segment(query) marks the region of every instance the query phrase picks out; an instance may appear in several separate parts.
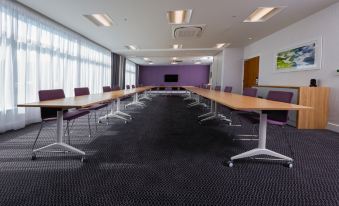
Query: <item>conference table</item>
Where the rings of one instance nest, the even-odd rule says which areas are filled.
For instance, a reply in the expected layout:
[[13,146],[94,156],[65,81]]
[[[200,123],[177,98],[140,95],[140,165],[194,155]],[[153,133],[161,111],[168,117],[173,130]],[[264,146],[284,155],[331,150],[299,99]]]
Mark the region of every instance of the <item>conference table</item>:
[[128,97],[134,95],[134,100],[138,100],[138,94],[149,90],[153,88],[152,86],[147,86],[126,90],[121,90],[97,94],[93,94],[81,96],[73,97],[69,97],[61,99],[52,100],[21,104],[16,105],[19,107],[32,107],[49,108],[58,109],[57,113],[57,117],[56,124],[57,122],[56,135],[56,141],[53,143],[37,149],[33,150],[33,156],[36,152],[45,151],[52,148],[58,148],[67,151],[82,155],[82,161],[85,160],[85,152],[65,143],[63,140],[63,114],[65,110],[76,108],[77,109],[89,107],[95,104],[102,103],[110,102],[124,97]]
[[[259,155],[266,155],[285,160],[291,165],[293,160],[292,158],[286,156],[273,151],[266,148],[267,122],[267,114],[262,111],[269,110],[299,110],[312,109],[305,106],[273,101],[254,97],[243,96],[241,95],[189,86],[182,86],[188,93],[193,93],[230,108],[236,110],[255,111],[259,111],[260,115],[259,130],[259,140],[258,147],[230,158],[231,160],[227,163],[231,168],[233,165],[233,161],[239,159],[251,157]],[[127,90],[121,90],[96,94],[87,95],[53,100],[36,102],[32,103],[18,104],[17,107],[34,107],[58,109],[57,116],[56,141],[53,143],[40,148],[33,150],[33,154],[41,151],[45,151],[51,148],[57,148],[82,155],[82,160],[84,160],[86,153],[64,142],[63,137],[63,110],[85,108],[95,104],[110,102],[117,100],[119,102],[120,98],[128,97],[134,95],[134,101],[138,101],[138,94],[148,91],[156,87],[157,86],[145,86]],[[115,114],[112,108],[111,114],[108,114],[105,118]]]
[[277,158],[282,160],[286,160],[289,167],[292,167],[293,159],[291,158],[273,151],[266,148],[267,124],[267,114],[263,111],[272,110],[303,110],[312,109],[311,107],[281,102],[273,101],[255,97],[251,97],[230,93],[219,91],[212,90],[189,86],[183,87],[183,88],[190,92],[206,98],[217,103],[225,106],[235,110],[254,111],[258,111],[260,115],[259,122],[259,142],[257,148],[248,151],[237,155],[230,158],[230,161],[228,162],[228,166],[232,167],[234,163],[232,162],[235,160],[252,157],[260,155],[265,155]]

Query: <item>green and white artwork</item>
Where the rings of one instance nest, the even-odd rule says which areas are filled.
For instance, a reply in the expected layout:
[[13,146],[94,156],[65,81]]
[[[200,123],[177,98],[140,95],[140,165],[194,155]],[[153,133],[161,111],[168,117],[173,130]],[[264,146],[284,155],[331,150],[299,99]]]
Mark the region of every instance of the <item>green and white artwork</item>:
[[317,58],[318,54],[316,53],[320,50],[317,50],[317,46],[318,46],[316,41],[314,41],[306,44],[304,44],[295,48],[285,50],[278,52],[277,56],[276,57],[276,69],[279,71],[295,71],[302,70],[315,69],[317,66]]

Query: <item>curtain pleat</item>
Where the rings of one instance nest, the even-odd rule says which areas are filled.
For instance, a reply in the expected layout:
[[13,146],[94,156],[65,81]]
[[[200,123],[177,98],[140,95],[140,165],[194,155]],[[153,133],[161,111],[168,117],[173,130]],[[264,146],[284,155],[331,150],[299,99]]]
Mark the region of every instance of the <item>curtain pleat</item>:
[[1,0],[0,5],[0,106],[0,133],[8,130],[21,128],[28,124],[40,121],[40,110],[36,108],[18,108],[16,104],[34,102],[38,101],[38,91],[46,89],[64,89],[66,96],[74,96],[74,87],[89,87],[91,93],[97,93],[102,92],[102,86],[111,85],[111,53],[107,50],[55,23],[50,21],[18,4],[13,1]]

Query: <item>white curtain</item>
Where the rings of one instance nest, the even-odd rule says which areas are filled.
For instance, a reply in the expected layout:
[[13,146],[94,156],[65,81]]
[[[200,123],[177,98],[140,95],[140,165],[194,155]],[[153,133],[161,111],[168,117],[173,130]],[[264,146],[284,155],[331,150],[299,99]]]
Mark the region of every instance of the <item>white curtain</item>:
[[74,88],[80,86],[89,87],[92,93],[97,93],[102,91],[102,86],[111,84],[111,59],[109,51],[58,25],[32,12],[13,2],[5,0],[0,0],[0,82],[0,133],[8,130],[21,128],[28,124],[40,121],[40,110],[31,108],[19,108],[15,106],[19,103],[24,103],[38,101],[38,91],[44,89],[64,89],[66,96],[74,96]]
[[125,77],[125,88],[126,86],[127,85],[136,85],[136,64],[128,60],[126,60]]

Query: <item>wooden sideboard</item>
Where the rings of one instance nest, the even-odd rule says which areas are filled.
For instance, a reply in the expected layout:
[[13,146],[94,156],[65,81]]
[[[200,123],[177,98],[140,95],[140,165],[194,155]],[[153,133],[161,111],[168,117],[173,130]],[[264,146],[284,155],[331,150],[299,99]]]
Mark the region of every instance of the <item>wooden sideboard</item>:
[[287,91],[291,91],[295,93],[294,102],[301,105],[308,106],[312,107],[314,109],[310,110],[300,111],[290,114],[292,121],[291,125],[295,126],[299,129],[326,129],[328,123],[329,101],[329,97],[330,89],[327,87],[309,87],[299,86],[301,87],[295,86],[278,86],[260,85],[255,87],[259,89],[259,95],[264,93],[271,89],[276,90]]

